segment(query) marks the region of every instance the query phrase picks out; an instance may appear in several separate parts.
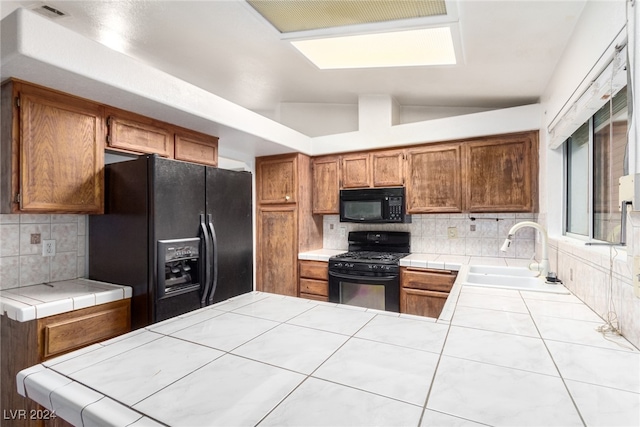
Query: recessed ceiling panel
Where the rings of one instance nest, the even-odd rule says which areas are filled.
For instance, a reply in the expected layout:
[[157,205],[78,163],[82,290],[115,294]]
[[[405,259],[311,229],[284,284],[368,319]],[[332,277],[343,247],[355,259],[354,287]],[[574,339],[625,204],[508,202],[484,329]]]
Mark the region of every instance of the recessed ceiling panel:
[[398,67],[403,66],[453,65],[457,63],[450,28],[446,27],[414,30],[340,37],[295,41],[291,43],[317,66],[321,69]]
[[343,1],[327,0],[247,0],[247,2],[277,29],[282,33],[294,32],[363,24],[445,15],[447,12],[444,0],[347,0]]

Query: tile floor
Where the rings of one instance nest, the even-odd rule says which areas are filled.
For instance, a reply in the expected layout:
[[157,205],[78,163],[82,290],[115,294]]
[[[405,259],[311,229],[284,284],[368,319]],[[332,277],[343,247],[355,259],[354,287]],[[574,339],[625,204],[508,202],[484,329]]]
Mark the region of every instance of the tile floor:
[[[451,323],[261,293],[247,294],[209,308],[178,317],[50,361],[26,376],[26,392],[31,398],[48,403],[61,414],[80,408],[69,418],[97,425],[160,425],[183,426],[400,426],[640,426],[640,352],[621,337],[605,337],[594,329],[600,324],[574,296],[462,287]],[[83,388],[89,392],[74,400]]]

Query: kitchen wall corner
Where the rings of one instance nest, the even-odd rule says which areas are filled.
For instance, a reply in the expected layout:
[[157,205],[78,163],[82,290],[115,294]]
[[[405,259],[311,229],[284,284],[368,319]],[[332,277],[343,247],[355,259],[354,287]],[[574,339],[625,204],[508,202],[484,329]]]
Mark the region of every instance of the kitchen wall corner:
[[[70,214],[1,214],[0,219],[0,289],[6,289],[48,282],[73,279],[80,277],[85,277],[87,224],[87,216]],[[56,255],[50,257],[43,257],[42,252],[42,240],[55,240]],[[40,234],[41,243],[31,244],[31,234]]]
[[549,254],[552,271],[556,271],[558,276],[569,289],[601,317],[620,330],[623,336],[640,349],[640,298],[634,295],[632,275],[633,258],[640,255],[640,212],[631,212],[628,217],[629,225],[627,236],[628,246],[586,246],[584,241],[563,237],[549,239]]

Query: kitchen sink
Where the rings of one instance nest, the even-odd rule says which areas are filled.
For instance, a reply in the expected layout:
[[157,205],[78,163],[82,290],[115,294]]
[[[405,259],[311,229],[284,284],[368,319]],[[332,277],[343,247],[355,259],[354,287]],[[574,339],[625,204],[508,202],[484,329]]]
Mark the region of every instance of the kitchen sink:
[[510,267],[502,266],[480,265],[474,265],[469,267],[469,273],[478,274],[491,275],[506,276],[529,277],[535,277],[539,275],[539,272],[533,271],[525,267]]
[[562,284],[546,284],[544,277],[535,277],[539,273],[522,267],[510,267],[488,266],[477,265],[479,266],[470,266],[466,277],[462,282],[462,286],[471,286],[486,287],[527,291],[552,293],[559,294],[571,294]]

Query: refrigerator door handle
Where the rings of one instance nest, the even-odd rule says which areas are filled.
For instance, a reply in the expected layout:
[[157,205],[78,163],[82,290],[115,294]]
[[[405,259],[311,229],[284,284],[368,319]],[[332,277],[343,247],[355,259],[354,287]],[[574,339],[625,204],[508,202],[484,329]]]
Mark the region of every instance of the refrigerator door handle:
[[200,213],[200,231],[204,240],[204,250],[202,254],[200,254],[203,265],[201,269],[201,284],[202,288],[201,301],[201,307],[207,306],[207,297],[209,293],[211,282],[211,260],[210,255],[212,252],[211,236],[209,234],[205,220],[205,215]]
[[211,281],[209,294],[207,304],[208,305],[212,304],[214,299],[214,295],[216,290],[218,277],[218,252],[217,239],[215,229],[212,223],[212,215],[207,213],[209,233],[211,238],[212,244],[212,250],[210,259],[211,261]]

